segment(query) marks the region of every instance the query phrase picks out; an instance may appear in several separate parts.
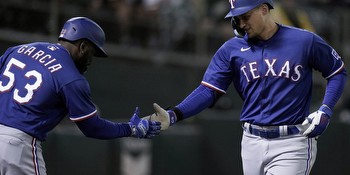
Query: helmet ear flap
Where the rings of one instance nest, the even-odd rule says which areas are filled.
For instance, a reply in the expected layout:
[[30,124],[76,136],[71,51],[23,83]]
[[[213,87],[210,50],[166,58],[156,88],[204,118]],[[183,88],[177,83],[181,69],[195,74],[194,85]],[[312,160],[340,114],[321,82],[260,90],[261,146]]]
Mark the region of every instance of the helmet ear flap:
[[237,37],[242,38],[245,36],[246,32],[245,33],[244,29],[240,28],[239,25],[239,19],[237,17],[233,16],[232,18],[231,16],[231,24],[234,31],[234,33]]

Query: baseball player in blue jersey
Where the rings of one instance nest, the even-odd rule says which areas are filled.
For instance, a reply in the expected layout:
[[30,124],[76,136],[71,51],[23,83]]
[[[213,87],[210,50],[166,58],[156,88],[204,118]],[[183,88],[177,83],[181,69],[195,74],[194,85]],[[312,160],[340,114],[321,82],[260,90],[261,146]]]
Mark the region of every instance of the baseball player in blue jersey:
[[100,139],[110,139],[123,137],[152,138],[160,133],[160,123],[138,118],[139,111],[137,107],[129,122],[121,123],[115,123],[100,117],[90,95],[89,85],[83,74],[92,60],[92,56],[103,57],[107,56],[103,48],[105,40],[105,34],[101,27],[93,21],[84,17],[75,17],[67,21],[64,25],[59,36],[59,43],[36,42],[17,46],[9,48],[0,58],[0,171],[0,175],[42,175],[46,174],[46,170],[40,143],[46,139],[47,133],[51,130],[66,116],[76,124],[85,136]]
[[[226,93],[228,87],[232,84],[243,100],[243,105],[240,117],[243,129],[243,134],[241,144],[241,152],[244,174],[251,175],[273,174],[278,175],[300,175],[309,174],[316,158],[317,146],[317,139],[327,128],[335,106],[343,91],[347,76],[344,68],[344,64],[337,52],[320,37],[312,32],[275,23],[271,17],[270,11],[273,7],[273,0],[230,0],[230,11],[225,18],[230,18],[236,36],[230,39],[219,48],[213,57],[205,73],[201,84],[188,96],[180,103],[173,108],[165,110],[158,105],[154,104],[155,113],[143,118],[150,118],[161,122],[162,131],[180,121],[195,115],[207,108],[213,106],[219,97]],[[313,70],[319,71],[327,82],[323,101],[318,110],[309,114],[312,88],[312,78]]]

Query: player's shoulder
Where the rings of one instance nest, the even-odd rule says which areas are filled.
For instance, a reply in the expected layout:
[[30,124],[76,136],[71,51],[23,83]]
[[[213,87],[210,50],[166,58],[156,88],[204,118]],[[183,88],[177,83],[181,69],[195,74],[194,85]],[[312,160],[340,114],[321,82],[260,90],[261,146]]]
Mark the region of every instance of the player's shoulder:
[[295,27],[291,26],[283,25],[282,24],[278,24],[279,26],[279,30],[281,34],[282,35],[289,38],[292,38],[300,40],[305,39],[312,39],[316,34],[312,32],[305,29]]
[[64,48],[64,47],[57,43],[41,42],[34,42],[30,43],[27,43],[18,45],[11,48],[14,51],[19,54],[23,54],[28,56],[38,58],[36,57],[41,57],[41,56],[46,58],[48,57],[52,58],[59,57],[70,57],[69,53]]
[[65,77],[63,78],[67,80],[72,79],[79,79],[82,77],[78,70],[77,70],[72,58],[66,49],[61,45],[57,43],[41,42],[32,42],[34,43],[29,43],[16,46],[16,53],[31,57],[33,59],[29,59],[33,62],[40,65],[51,72],[51,76],[61,79],[60,77]]
[[33,42],[31,43],[22,44],[17,46],[16,47],[16,48],[20,48],[24,50],[28,50],[29,49],[30,51],[41,50],[47,53],[53,54],[59,52],[63,51],[64,53],[65,49],[57,43],[43,42]]
[[246,47],[248,45],[247,41],[243,38],[235,37],[233,37],[229,39],[220,47],[220,50],[228,50],[226,51],[238,50],[242,47]]
[[222,44],[221,47],[217,50],[213,56],[212,60],[226,60],[230,59],[233,55],[235,55],[242,51],[241,50],[246,48],[250,48],[249,44],[243,38],[233,37],[232,37]]

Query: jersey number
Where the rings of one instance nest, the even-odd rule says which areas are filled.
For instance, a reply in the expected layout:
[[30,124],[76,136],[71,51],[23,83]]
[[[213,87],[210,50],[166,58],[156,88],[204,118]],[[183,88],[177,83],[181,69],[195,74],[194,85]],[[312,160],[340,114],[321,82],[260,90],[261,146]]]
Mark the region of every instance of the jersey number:
[[[26,72],[24,76],[28,78],[32,78],[33,76],[36,80],[33,84],[29,84],[27,83],[24,87],[27,91],[27,92],[24,96],[20,96],[19,94],[19,90],[15,88],[13,96],[14,100],[20,103],[24,103],[29,102],[32,98],[35,90],[37,90],[40,86],[42,82],[42,75],[38,72],[34,70],[33,70]],[[14,66],[23,70],[26,65],[20,61],[14,58],[12,58],[8,63],[3,73],[3,76],[8,78],[9,80],[7,84],[3,84],[2,80],[1,82],[0,80],[0,92],[4,92],[10,90],[14,85],[15,81],[15,77],[14,73],[9,70]]]

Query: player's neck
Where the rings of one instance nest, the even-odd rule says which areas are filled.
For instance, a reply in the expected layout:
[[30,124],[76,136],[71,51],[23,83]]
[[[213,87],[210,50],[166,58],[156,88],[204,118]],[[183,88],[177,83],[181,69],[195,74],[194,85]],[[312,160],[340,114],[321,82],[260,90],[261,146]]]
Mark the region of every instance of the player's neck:
[[278,30],[278,26],[274,21],[270,21],[270,22],[266,24],[264,32],[261,33],[257,38],[261,40],[267,40],[271,38]]

